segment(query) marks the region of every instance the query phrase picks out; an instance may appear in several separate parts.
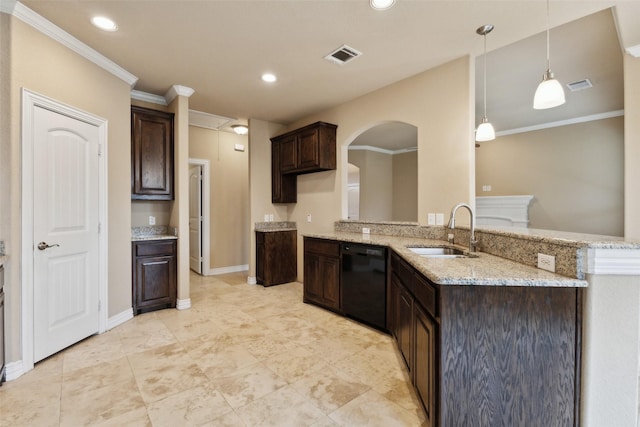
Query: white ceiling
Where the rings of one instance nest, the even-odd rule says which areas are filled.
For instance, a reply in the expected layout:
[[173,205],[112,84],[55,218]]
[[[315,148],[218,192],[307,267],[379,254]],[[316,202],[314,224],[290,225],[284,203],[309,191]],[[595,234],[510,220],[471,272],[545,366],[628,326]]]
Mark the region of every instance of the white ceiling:
[[[482,55],[482,38],[474,32],[481,24],[492,23],[496,28],[488,37],[489,50],[493,50],[543,32],[546,24],[545,0],[447,0],[398,0],[393,8],[384,12],[372,11],[367,0],[103,0],[23,0],[23,4],[90,46],[139,78],[134,89],[163,96],[172,85],[183,85],[196,90],[189,100],[192,109],[242,120],[254,118],[287,124],[313,113],[342,103],[466,54]],[[550,23],[554,27],[613,6],[622,47],[640,46],[640,1],[551,0]],[[503,68],[511,70],[533,70],[536,85],[544,70],[544,44],[542,48],[520,49],[520,57]],[[362,56],[341,67],[322,58],[344,43],[362,52]],[[576,45],[562,47],[560,36],[552,35],[552,67],[559,78],[564,70],[558,57],[573,55]],[[95,14],[107,15],[117,22],[120,31],[111,34],[94,28],[88,20]],[[494,91],[490,113],[497,122],[500,115],[494,82],[489,82]],[[274,72],[280,79],[273,85],[264,84],[259,77],[265,71]],[[489,55],[490,63],[499,63]]]

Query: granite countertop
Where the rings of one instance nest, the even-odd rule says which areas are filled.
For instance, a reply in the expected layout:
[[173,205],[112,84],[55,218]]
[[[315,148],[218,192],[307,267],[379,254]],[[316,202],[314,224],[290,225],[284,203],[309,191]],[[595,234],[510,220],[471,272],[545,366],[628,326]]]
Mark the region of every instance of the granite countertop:
[[179,238],[174,234],[170,234],[167,226],[141,226],[139,227],[132,227],[132,241],[140,241],[161,240],[165,240],[175,239]]
[[255,222],[254,227],[256,232],[270,232],[293,231],[297,231],[296,223],[287,221],[273,221],[271,222]]
[[[466,258],[430,258],[422,257],[409,250],[406,246],[452,246],[445,241],[439,240],[382,235],[342,232],[331,232],[322,234],[305,234],[304,236],[356,243],[385,246],[392,249],[411,265],[436,284],[445,285],[515,286],[556,287],[587,287],[587,281],[565,276],[522,264],[482,252],[476,252],[472,254],[477,256]],[[460,249],[468,249],[463,246],[452,245]]]

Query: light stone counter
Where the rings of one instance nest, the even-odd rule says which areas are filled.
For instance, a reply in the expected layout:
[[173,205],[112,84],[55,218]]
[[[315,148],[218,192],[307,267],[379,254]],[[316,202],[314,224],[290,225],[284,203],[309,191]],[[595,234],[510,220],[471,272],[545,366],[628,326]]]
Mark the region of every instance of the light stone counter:
[[168,226],[143,226],[141,227],[132,227],[132,241],[139,241],[162,240],[175,240],[179,237],[168,233]]
[[[406,246],[450,246],[446,241],[431,239],[393,236],[372,234],[368,237],[360,233],[338,232],[319,234],[305,234],[304,236],[355,243],[384,246],[388,247],[398,253],[401,257],[433,282],[442,285],[518,286],[555,287],[587,287],[587,281],[569,277],[539,269],[486,253],[482,252],[474,252],[475,257],[463,258],[428,258],[417,255],[410,251]],[[467,249],[459,245],[453,245],[460,249]]]

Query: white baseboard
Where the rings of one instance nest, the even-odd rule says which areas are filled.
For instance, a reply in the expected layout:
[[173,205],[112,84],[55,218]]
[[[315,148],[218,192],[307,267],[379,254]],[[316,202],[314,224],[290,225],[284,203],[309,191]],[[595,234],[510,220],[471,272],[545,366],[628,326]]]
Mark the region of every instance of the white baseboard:
[[252,285],[256,285],[257,283],[257,278],[253,276],[248,276],[247,280],[247,284]]
[[23,366],[22,360],[11,362],[6,364],[6,380],[11,381],[16,379],[25,373]]
[[191,306],[191,299],[189,298],[187,299],[178,299],[176,302],[176,309],[181,310],[189,309]]
[[128,309],[109,318],[107,322],[107,330],[110,330],[132,319],[133,317],[133,308],[128,308]]
[[249,267],[247,263],[243,265],[239,265],[226,267],[216,268],[210,269],[207,275],[217,275],[237,272],[246,271],[247,271]]

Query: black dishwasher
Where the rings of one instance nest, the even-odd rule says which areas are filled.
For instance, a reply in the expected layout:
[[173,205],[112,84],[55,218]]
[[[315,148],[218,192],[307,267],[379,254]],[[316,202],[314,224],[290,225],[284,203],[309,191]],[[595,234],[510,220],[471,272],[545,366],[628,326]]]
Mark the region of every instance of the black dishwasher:
[[342,307],[345,315],[381,330],[386,330],[386,269],[387,249],[382,247],[359,244],[342,243],[341,247],[342,267],[341,276],[342,298]]

